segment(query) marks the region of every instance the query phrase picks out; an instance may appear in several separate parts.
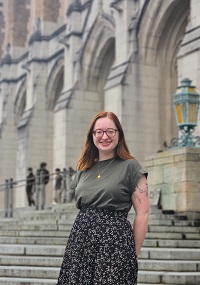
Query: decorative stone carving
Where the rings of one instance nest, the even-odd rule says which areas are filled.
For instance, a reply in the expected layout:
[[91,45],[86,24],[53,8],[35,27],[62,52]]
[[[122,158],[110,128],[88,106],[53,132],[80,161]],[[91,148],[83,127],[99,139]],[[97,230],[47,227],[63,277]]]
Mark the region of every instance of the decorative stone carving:
[[33,108],[30,109],[25,111],[24,111],[23,115],[21,117],[18,125],[18,129],[19,129],[26,126],[28,123],[30,119],[33,112]]
[[82,12],[82,5],[80,1],[81,0],[73,0],[71,4],[69,6],[66,13],[67,16],[70,16],[71,13],[75,11],[78,12]]
[[41,28],[41,19],[39,18],[37,18],[35,25],[33,29],[33,33],[30,38],[29,40],[29,44],[32,44],[32,42],[37,41],[41,41],[42,37]]
[[124,11],[123,10],[120,6],[120,2],[122,2],[122,0],[116,0],[114,1],[109,5],[118,12],[120,13]]
[[1,65],[6,64],[11,64],[12,62],[12,58],[10,52],[11,54],[11,45],[9,42],[6,47],[6,51],[4,56],[1,61]]

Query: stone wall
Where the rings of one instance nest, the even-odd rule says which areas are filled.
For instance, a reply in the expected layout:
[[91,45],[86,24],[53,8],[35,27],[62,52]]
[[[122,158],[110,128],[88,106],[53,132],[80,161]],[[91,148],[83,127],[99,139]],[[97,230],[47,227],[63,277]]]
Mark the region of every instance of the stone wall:
[[[3,12],[3,3],[4,2],[0,1],[0,43],[3,43],[5,35],[5,20],[4,16],[5,16]],[[1,57],[3,52],[2,45],[0,47],[0,57]]]
[[16,1],[12,1],[12,3],[9,9],[11,11],[10,14],[9,21],[10,19],[9,25],[12,32],[11,43],[12,41],[13,46],[20,46],[24,47],[25,46],[27,41],[28,27],[28,22],[30,15],[30,0],[14,0]]
[[178,213],[195,212],[200,212],[200,202],[199,204],[200,196],[200,148],[175,148],[147,157],[144,164],[145,168],[149,174],[149,185],[150,195],[153,195],[156,189],[160,189],[161,197],[160,203],[162,210],[167,211],[174,211]]

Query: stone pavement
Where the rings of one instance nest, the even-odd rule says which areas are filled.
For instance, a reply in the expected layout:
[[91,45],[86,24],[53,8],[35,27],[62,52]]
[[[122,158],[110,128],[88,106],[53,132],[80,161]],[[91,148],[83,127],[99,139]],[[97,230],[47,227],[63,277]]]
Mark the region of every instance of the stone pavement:
[[[14,218],[0,219],[0,285],[56,285],[56,281],[58,276],[64,250],[72,225],[78,211],[73,204],[56,205],[42,211],[36,211],[30,208],[16,211]],[[200,285],[200,222],[187,220],[186,217],[177,217],[173,215],[165,215],[159,210],[152,206],[149,223],[149,230],[139,257],[139,272],[138,285],[160,284],[179,285],[187,284],[192,285]],[[132,223],[134,213],[132,211],[129,215],[129,219]]]

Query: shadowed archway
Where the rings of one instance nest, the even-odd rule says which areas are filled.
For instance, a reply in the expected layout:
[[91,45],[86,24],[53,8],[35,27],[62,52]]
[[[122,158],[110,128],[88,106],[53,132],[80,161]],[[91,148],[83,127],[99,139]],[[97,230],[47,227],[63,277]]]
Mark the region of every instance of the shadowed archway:
[[[139,44],[140,46],[140,53],[141,63],[148,77],[148,81],[151,82],[151,87],[155,90],[153,99],[151,100],[156,102],[154,106],[158,108],[153,111],[158,113],[159,127],[159,147],[162,148],[164,141],[170,142],[173,137],[177,134],[177,130],[173,106],[173,95],[176,89],[178,83],[177,62],[177,57],[181,44],[188,22],[188,18],[190,11],[190,0],[180,0],[156,1],[149,0],[142,14],[137,26]],[[144,95],[148,97],[148,92]]]
[[115,38],[114,33],[115,25],[113,21],[104,15],[99,15],[96,19],[95,23],[91,29],[89,36],[85,44],[84,50],[81,63],[83,76],[83,83],[84,89],[92,93],[96,100],[99,107],[99,111],[104,109],[104,88],[107,82],[108,77],[115,60]]

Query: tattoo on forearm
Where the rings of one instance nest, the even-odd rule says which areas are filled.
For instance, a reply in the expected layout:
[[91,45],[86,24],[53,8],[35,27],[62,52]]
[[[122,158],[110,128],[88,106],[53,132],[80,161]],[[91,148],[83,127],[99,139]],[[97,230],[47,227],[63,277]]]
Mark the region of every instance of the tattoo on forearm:
[[135,192],[133,195],[135,199],[138,199],[140,204],[141,204],[141,200]]
[[138,194],[145,194],[143,195],[148,196],[148,185],[146,182],[146,186],[144,188],[140,188],[138,185],[136,186],[137,190],[135,191],[133,195],[136,200],[137,198],[140,203],[141,205],[141,199]]
[[146,187],[145,188],[141,188],[137,185],[136,187],[142,195],[144,193],[147,197],[148,195],[148,185],[146,182]]

